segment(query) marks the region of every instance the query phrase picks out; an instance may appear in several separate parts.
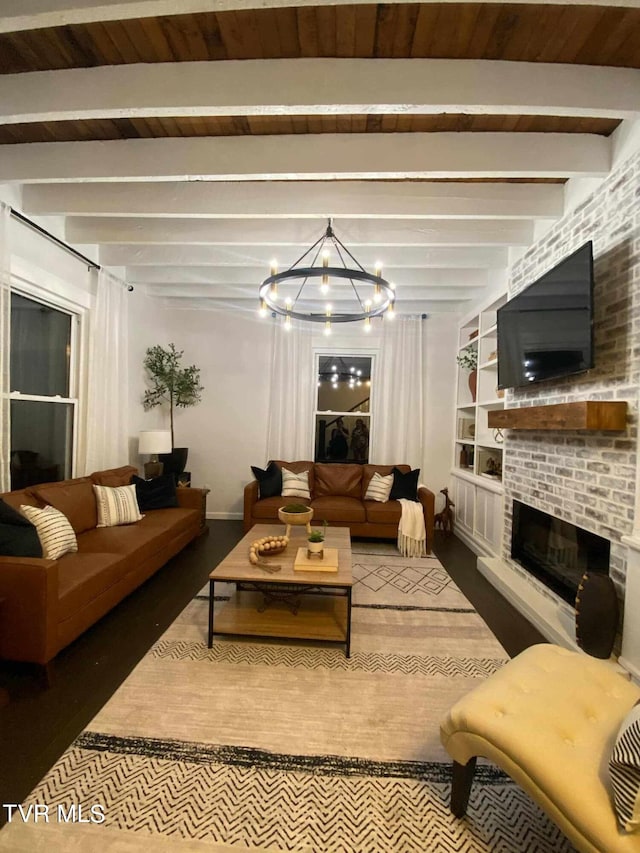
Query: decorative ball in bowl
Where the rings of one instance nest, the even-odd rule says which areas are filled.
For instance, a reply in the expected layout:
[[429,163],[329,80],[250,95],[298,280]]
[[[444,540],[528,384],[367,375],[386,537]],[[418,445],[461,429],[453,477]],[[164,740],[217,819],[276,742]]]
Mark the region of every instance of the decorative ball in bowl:
[[260,559],[282,553],[286,549],[289,540],[287,536],[268,536],[256,540],[251,543],[249,550],[249,558],[251,563],[256,563]]

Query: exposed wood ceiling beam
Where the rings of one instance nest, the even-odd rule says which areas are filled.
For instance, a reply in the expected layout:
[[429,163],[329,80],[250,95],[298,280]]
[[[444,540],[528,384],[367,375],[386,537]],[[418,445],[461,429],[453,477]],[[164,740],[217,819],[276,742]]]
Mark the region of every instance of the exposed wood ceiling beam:
[[[306,249],[322,236],[326,224],[306,219],[247,219],[239,223],[233,220],[223,219],[122,218],[66,217],[64,234],[69,242],[83,244],[101,243],[134,244],[230,245],[260,244],[273,247],[284,246],[297,246]],[[503,245],[526,246],[533,241],[533,227],[531,222],[506,220],[485,221],[471,220],[355,220],[341,220],[335,232],[349,248],[374,244],[379,247],[392,246],[496,246]]]
[[[245,285],[262,281],[269,271],[267,265],[256,265],[243,267],[178,267],[156,266],[127,267],[125,277],[128,283],[143,285],[147,284],[159,287],[186,287],[194,285]],[[486,286],[488,279],[486,270],[404,268],[392,267],[385,263],[384,274],[391,281],[402,281],[403,290],[409,287],[435,287],[447,290],[450,296],[452,290],[458,292],[472,288],[482,288]]]
[[[254,299],[254,309],[257,305],[259,282],[247,283],[244,287],[240,285],[217,285],[213,286],[201,285],[171,285],[163,286],[145,285],[144,290],[148,295],[161,297],[230,299]],[[449,288],[429,287],[429,299],[438,301],[469,300],[479,297],[482,292],[481,288],[459,288],[454,292]],[[399,282],[398,305],[420,299],[424,294],[424,290],[405,286],[404,282]],[[353,298],[350,293],[342,294],[336,287],[326,298],[336,305],[343,301],[349,301]]]
[[[188,310],[192,311],[219,310],[227,313],[231,311],[240,311],[255,318],[257,322],[267,323],[272,322],[270,317],[262,318],[258,317],[255,298],[242,299],[238,298],[195,298],[167,297],[158,296],[165,306],[174,310]],[[424,298],[404,301],[397,306],[397,314],[438,314],[459,313],[466,310],[471,305],[471,301],[453,299],[447,300],[432,300],[425,296]],[[373,323],[384,323],[383,318],[374,318]],[[362,331],[361,325],[354,323],[352,328]]]
[[[178,9],[175,0],[30,0],[26,14],[24,0],[3,0],[0,18],[0,32],[13,32],[62,25],[111,20],[124,20],[133,18],[190,13],[262,8],[277,8],[291,5],[291,0],[181,0]],[[616,6],[626,8],[639,8],[640,0],[590,0],[590,6]],[[545,0],[549,5],[582,5],[585,0]],[[353,0],[321,0],[326,5],[352,5]],[[320,4],[320,0],[296,0],[297,6],[316,6]],[[493,0],[496,5],[512,3],[526,3],[528,0]],[[387,5],[402,2],[425,2],[425,0],[387,0]],[[427,2],[456,2],[456,0],[427,0]]]
[[0,75],[0,124],[98,118],[205,116],[351,114],[366,113],[546,115],[622,118],[640,116],[640,70],[540,63],[433,59],[313,59],[158,63]]
[[[152,266],[162,264],[177,266],[261,265],[267,270],[274,253],[271,247],[250,245],[235,246],[173,245],[107,245],[100,247],[98,260],[102,265],[115,267]],[[375,245],[360,248],[357,253],[358,260],[366,269],[373,269],[377,259],[383,260],[386,268],[421,267],[427,269],[463,269],[496,270],[506,267],[508,263],[508,251],[506,247],[385,247],[383,259]],[[278,260],[282,267],[292,264],[300,254],[296,247],[280,247],[277,254]]]
[[322,218],[331,217],[445,219],[449,218],[510,219],[556,218],[563,213],[563,185],[549,184],[435,183],[420,182],[234,182],[230,183],[184,182],[151,183],[143,188],[137,183],[26,185],[23,194],[23,210],[28,215],[135,216],[166,216],[192,218],[207,216],[222,218]]
[[22,182],[156,180],[307,179],[481,177],[540,177],[605,176],[612,165],[609,139],[587,134],[447,133],[414,133],[410,134],[325,134],[320,138],[291,136],[263,137],[120,140],[103,142],[36,143],[4,146],[0,167],[0,183]]

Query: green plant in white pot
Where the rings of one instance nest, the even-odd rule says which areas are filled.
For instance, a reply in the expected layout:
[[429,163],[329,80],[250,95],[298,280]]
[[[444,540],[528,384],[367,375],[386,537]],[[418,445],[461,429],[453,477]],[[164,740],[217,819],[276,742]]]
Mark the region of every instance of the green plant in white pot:
[[147,379],[151,386],[144,392],[143,405],[145,412],[163,404],[168,405],[170,418],[172,453],[159,455],[165,466],[165,471],[177,474],[184,472],[189,448],[176,448],[174,437],[174,409],[191,407],[199,402],[204,388],[200,383],[200,369],[193,365],[185,367],[180,364],[184,353],[177,350],[174,344],[170,343],[166,349],[159,345],[149,347],[146,351],[144,366],[147,372]]
[[307,540],[308,556],[315,555],[322,557],[324,548],[324,543],[326,532],[327,522],[324,520],[322,529],[313,529],[308,533]]

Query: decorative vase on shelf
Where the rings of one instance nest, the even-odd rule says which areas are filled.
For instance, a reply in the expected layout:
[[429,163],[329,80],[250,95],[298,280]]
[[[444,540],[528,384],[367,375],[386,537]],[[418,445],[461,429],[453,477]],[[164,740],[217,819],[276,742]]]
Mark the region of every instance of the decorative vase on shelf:
[[471,393],[472,401],[474,403],[476,402],[477,386],[477,370],[473,370],[469,373],[468,380],[469,389]]

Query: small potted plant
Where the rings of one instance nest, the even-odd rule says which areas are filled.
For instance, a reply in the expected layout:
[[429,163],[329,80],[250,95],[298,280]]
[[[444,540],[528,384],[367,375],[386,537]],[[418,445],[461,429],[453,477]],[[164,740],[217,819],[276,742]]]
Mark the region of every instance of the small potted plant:
[[322,529],[311,529],[307,536],[308,543],[307,547],[308,551],[308,557],[315,556],[319,557],[321,559],[323,556],[324,541],[326,533],[327,522],[324,521]]

